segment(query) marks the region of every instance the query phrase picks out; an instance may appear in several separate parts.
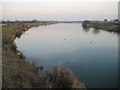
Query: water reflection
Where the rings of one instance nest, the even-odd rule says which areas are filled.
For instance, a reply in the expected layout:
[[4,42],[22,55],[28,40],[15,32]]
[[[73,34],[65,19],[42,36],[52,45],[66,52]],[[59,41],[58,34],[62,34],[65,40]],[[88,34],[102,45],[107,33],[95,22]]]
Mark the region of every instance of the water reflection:
[[105,30],[100,30],[106,33],[109,33],[113,35],[119,36],[120,34],[120,32],[113,31],[107,30],[109,31]]
[[92,28],[93,35],[94,34],[99,34],[100,32],[100,30],[98,29]]
[[16,39],[15,41],[19,50],[24,53],[24,54],[29,60],[33,59],[37,59],[37,64],[40,65],[44,66],[44,69],[46,69],[50,71],[54,66],[59,65],[64,68],[71,70],[78,79],[83,82],[86,82],[88,87],[91,88],[110,88],[117,87],[118,73],[117,74],[118,66],[118,39],[117,41],[118,36],[106,31],[102,30],[86,29],[81,26],[81,24],[76,24],[72,23],[74,24],[60,24],[52,25],[45,27],[44,26],[36,28],[32,28],[23,34],[20,39]]
[[83,29],[85,32],[89,32],[90,30],[90,28],[88,27],[83,27]]
[[86,32],[88,32],[92,31],[94,35],[95,34],[99,34],[100,32],[101,31],[102,31],[113,34],[118,36],[119,34],[120,36],[120,32],[109,30],[104,30],[92,28],[87,27],[83,26],[82,25],[82,29]]

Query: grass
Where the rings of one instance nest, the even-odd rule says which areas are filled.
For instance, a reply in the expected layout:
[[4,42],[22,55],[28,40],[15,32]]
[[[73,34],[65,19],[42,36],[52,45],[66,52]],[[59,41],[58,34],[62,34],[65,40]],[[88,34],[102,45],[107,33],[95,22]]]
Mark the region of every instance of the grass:
[[89,21],[83,21],[83,24],[82,24],[84,28],[89,27],[87,28],[92,28],[106,30],[111,31],[120,32],[120,28],[119,30],[120,25],[119,25],[112,23],[106,22],[94,21],[95,22]]
[[2,40],[3,44],[2,51],[2,86],[4,88],[85,88],[85,85],[77,80],[75,76],[71,72],[64,69],[62,69],[59,67],[55,67],[54,71],[52,72],[48,72],[43,69],[44,73],[43,75],[39,75],[38,72],[38,70],[41,70],[41,66],[37,66],[35,63],[31,64],[25,59],[27,58],[21,58],[21,57],[25,56],[21,54],[19,55],[16,53],[18,52],[15,43],[13,43],[13,42],[17,36],[21,36],[21,33],[25,31],[34,26],[38,26],[41,24],[28,24],[24,23],[26,24],[16,24],[1,26],[3,27],[2,32],[3,30]]
[[51,72],[46,72],[41,76],[38,78],[38,80],[40,84],[35,84],[37,88],[38,87],[51,88],[64,88],[62,87],[67,88],[85,88],[85,85],[84,84],[79,82],[76,78],[71,71],[68,71],[57,66],[54,68],[54,71],[50,73]]
[[32,27],[34,26],[38,26],[41,24],[30,24],[24,23],[26,24],[20,23],[17,24],[5,25],[2,26],[2,34],[3,40],[2,38],[3,42],[3,43],[8,44],[12,43],[16,37],[20,37],[21,36],[23,31],[27,30]]
[[19,25],[18,24],[14,24],[12,25],[4,25],[2,26],[3,32],[12,31],[17,30],[17,29]]
[[10,46],[11,50],[14,50],[12,51],[17,52],[17,47],[15,43],[11,43]]
[[4,50],[3,51],[3,59],[2,57],[3,61],[3,65],[2,72],[3,70],[2,75],[3,73],[2,80],[3,82],[2,87],[5,88],[23,88],[27,87],[25,88],[30,88],[31,86],[29,80],[25,78],[25,75],[24,77],[23,72],[27,72],[30,67],[29,63],[24,60],[20,59],[16,54],[17,53],[11,53],[11,51],[7,50],[8,51]]

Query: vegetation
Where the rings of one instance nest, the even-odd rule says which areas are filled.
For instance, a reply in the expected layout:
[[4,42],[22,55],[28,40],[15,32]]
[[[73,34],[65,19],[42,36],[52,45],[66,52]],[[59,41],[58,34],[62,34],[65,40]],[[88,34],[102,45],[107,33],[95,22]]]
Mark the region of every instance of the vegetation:
[[[3,31],[2,38],[3,45],[2,52],[3,56],[2,57],[2,87],[5,88],[85,88],[85,85],[77,80],[73,74],[72,73],[72,72],[66,70],[59,67],[55,67],[54,71],[52,72],[44,71],[43,67],[42,66],[38,66],[34,63],[30,64],[26,59],[23,54],[18,51],[17,52],[17,47],[14,42],[14,41],[16,37],[20,37],[23,32],[34,26],[44,25],[43,24],[37,23],[32,24],[30,23],[17,23],[13,24],[9,23],[9,25],[4,25],[2,31]],[[38,71],[40,71],[41,69],[43,73],[44,72],[45,73],[41,75]]]
[[84,23],[82,24],[84,28],[92,28],[106,30],[111,31],[120,32],[120,24],[119,23],[109,22],[95,21],[90,21],[86,20],[82,22]]

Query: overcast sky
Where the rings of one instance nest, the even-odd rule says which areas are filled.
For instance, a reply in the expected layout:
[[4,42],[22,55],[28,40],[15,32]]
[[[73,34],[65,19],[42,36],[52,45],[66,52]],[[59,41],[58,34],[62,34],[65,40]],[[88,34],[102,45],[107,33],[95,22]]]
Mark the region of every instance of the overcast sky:
[[34,19],[41,20],[88,20],[86,19],[93,20],[102,20],[106,18],[110,20],[116,18],[118,18],[118,0],[38,0],[40,1],[34,0],[19,0],[21,1],[15,0],[11,0],[11,3],[10,0],[5,0],[1,2],[2,6],[0,10],[2,10],[2,19],[5,20],[30,20]]

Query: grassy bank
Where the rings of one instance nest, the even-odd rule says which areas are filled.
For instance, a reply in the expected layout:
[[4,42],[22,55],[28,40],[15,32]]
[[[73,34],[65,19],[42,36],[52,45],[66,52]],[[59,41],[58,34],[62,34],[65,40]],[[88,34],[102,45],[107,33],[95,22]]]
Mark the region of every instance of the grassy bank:
[[107,22],[97,21],[88,21],[86,20],[85,22],[84,20],[82,24],[84,28],[92,28],[106,30],[111,31],[120,32],[120,24],[111,22]]
[[[16,37],[20,37],[24,31],[28,30],[29,28],[38,26],[43,25],[45,24],[41,23],[43,24],[36,23],[32,24],[24,23],[15,23],[17,24],[6,25],[2,26],[2,45],[3,45],[2,50],[2,65],[3,63],[2,72],[2,87],[5,88],[85,88],[85,85],[77,80],[75,76],[70,71],[63,69],[59,67],[55,67],[53,72],[44,71],[44,66],[38,66],[34,63],[30,64],[28,60],[26,60],[25,56],[21,53],[18,54],[17,47],[13,41],[14,41]],[[41,75],[39,75],[38,71],[40,70],[45,73]],[[45,26],[47,24],[46,22]],[[48,24],[50,24],[49,22]]]

